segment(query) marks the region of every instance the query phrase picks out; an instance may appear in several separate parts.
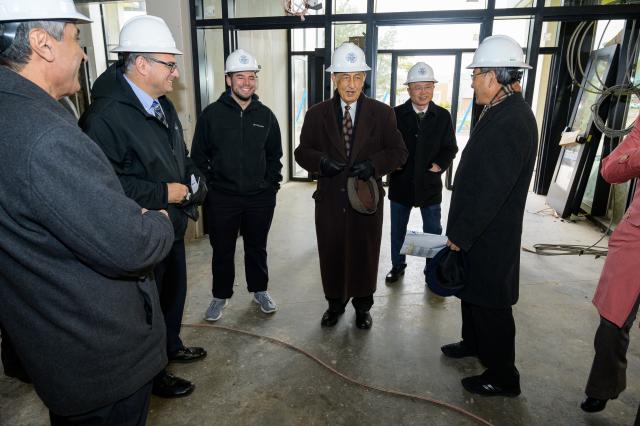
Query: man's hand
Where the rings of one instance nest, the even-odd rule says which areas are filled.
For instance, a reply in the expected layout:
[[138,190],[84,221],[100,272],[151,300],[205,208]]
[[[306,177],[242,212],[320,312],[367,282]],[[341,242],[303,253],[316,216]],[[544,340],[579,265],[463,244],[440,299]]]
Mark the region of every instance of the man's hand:
[[434,163],[432,163],[432,165],[430,169],[428,170],[431,172],[438,173],[442,170],[440,166],[438,164]]
[[456,251],[460,251],[461,249],[455,244],[450,240],[447,240],[447,246],[451,249],[449,250]]
[[320,164],[320,171],[322,176],[327,177],[333,177],[340,173],[346,166],[346,164],[332,159],[327,157],[322,157]]
[[[169,218],[168,212],[166,210],[162,209],[157,211],[163,214],[168,218]],[[141,208],[141,214],[143,215],[149,211],[149,210],[145,208]]]
[[353,165],[350,170],[349,176],[356,177],[361,180],[365,181],[372,177],[375,172],[373,164],[369,159],[364,161],[360,162]]
[[178,204],[185,200],[189,191],[187,186],[179,183],[167,183],[168,193],[168,203],[173,204]]

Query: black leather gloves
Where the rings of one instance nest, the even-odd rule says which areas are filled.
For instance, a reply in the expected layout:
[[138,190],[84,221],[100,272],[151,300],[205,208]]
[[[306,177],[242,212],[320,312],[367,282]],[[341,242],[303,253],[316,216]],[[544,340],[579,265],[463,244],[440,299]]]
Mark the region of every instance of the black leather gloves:
[[374,176],[375,171],[372,163],[369,159],[364,161],[360,162],[353,165],[350,170],[349,176],[353,176],[365,181]]
[[332,159],[327,157],[322,157],[320,163],[320,169],[321,175],[327,177],[331,177],[335,176],[341,172],[346,166],[346,164]]

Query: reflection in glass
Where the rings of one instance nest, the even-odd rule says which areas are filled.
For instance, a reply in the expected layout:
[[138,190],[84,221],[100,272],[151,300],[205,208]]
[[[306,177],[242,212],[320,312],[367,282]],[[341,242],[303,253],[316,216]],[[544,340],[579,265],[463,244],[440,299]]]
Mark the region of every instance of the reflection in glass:
[[338,47],[345,42],[352,41],[358,44],[358,40],[354,40],[354,38],[360,38],[364,39],[364,37],[366,30],[366,25],[358,23],[343,23],[339,24],[334,24],[333,27],[334,34],[333,35],[334,44],[334,49]]
[[[300,142],[300,134],[305,115],[308,108],[308,57],[305,55],[294,55],[291,57],[292,79],[291,83],[292,91],[292,115],[291,119],[293,136],[293,144],[292,151],[296,149]],[[292,162],[293,166],[293,177],[302,178],[307,178],[307,172],[295,162]]]
[[555,21],[546,21],[543,22],[541,38],[540,43],[540,47],[556,47],[558,42],[558,38],[560,23]]
[[486,0],[477,0],[473,1],[467,0],[449,0],[445,1],[423,0],[375,0],[375,12],[398,12],[421,11],[459,10],[463,10],[482,9],[486,8]]
[[564,191],[568,191],[572,176],[575,170],[580,149],[580,145],[573,145],[564,148],[562,158],[558,173],[555,181]]
[[378,30],[378,49],[435,49],[458,48],[476,48],[478,44],[480,29],[480,24],[439,24],[434,25],[381,26]]
[[217,100],[220,95],[225,90],[224,69],[224,57],[221,53],[223,50],[223,30],[219,28],[197,30],[199,57],[200,97],[202,108]]
[[334,1],[333,13],[338,14],[363,13],[367,13],[367,0],[325,0],[328,1]]
[[390,104],[391,76],[391,63],[392,61],[391,54],[378,54],[377,57],[376,80],[375,91],[375,96],[378,101],[388,104]]
[[473,90],[471,87],[471,79],[468,71],[465,67],[472,61],[473,53],[462,53],[460,76],[460,84],[457,108],[456,126],[455,131],[457,144],[459,149],[458,153],[454,159],[452,166],[452,172],[454,177],[461,155],[469,139],[473,102]]
[[324,28],[299,28],[291,30],[291,41],[292,51],[315,51],[315,49],[324,47]]
[[496,9],[503,8],[517,8],[534,7],[536,4],[535,0],[496,0],[495,5]]
[[523,18],[513,19],[506,18],[494,19],[493,30],[492,34],[502,34],[509,35],[517,41],[524,50],[528,45],[529,30],[532,20],[529,18],[521,19]]
[[604,86],[601,80],[602,80],[604,72],[608,66],[608,62],[605,58],[601,58],[596,61],[596,67],[590,70],[588,79],[589,83],[585,86],[588,90],[583,91],[581,96],[576,115],[573,121],[572,130],[580,130],[584,136],[589,130],[588,126],[591,122],[592,116],[591,106],[596,103],[597,99],[599,98],[599,94],[594,91],[594,88],[600,89]]
[[222,19],[222,13],[221,0],[198,0],[195,2],[196,12],[196,19]]

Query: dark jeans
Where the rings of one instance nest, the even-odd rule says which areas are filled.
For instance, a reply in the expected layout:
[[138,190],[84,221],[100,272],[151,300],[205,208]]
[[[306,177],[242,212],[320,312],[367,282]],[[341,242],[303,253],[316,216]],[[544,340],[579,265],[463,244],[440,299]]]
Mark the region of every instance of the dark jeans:
[[128,426],[144,426],[146,422],[149,406],[152,385],[150,381],[133,394],[112,404],[80,415],[68,416],[60,416],[50,411],[50,421],[52,426],[105,426],[109,425]]
[[244,261],[246,279],[249,292],[267,291],[268,281],[267,253],[266,249],[268,233],[272,222],[276,201],[276,193],[269,189],[257,195],[247,196],[228,195],[212,189],[207,195],[207,210],[209,221],[209,236],[211,245],[213,249],[212,264],[212,289],[213,297],[223,299],[231,298],[233,294],[233,285],[235,278],[235,267],[234,262],[236,243],[239,231],[243,238],[245,257]]
[[[407,226],[413,207],[392,201],[390,202],[391,220],[391,258],[393,267],[401,267],[406,265],[406,256],[400,254],[400,250],[404,242],[407,230]],[[441,217],[441,207],[439,203],[431,206],[420,207],[423,225],[423,232],[427,233],[438,234],[442,234]]]
[[594,341],[595,355],[585,391],[586,395],[593,398],[606,400],[616,398],[626,387],[626,373],[627,361],[626,356],[629,344],[629,333],[637,314],[640,301],[640,296],[636,302],[622,328],[601,317],[599,326],[596,332]]
[[[372,294],[371,296],[359,297],[353,297],[351,300],[353,306],[356,311],[367,312],[370,310],[374,302]],[[326,298],[329,304],[329,311],[337,313],[343,313],[348,302],[340,299]]]
[[462,301],[462,338],[465,345],[478,354],[479,359],[487,370],[485,374],[499,385],[507,387],[513,387],[519,385],[518,371],[515,366],[515,325],[511,307],[505,308],[487,308],[475,305]]
[[181,325],[187,290],[187,276],[185,250],[184,240],[175,241],[167,257],[154,268],[154,273],[162,310],[167,330],[167,352],[170,356],[174,354],[184,346],[180,338]]

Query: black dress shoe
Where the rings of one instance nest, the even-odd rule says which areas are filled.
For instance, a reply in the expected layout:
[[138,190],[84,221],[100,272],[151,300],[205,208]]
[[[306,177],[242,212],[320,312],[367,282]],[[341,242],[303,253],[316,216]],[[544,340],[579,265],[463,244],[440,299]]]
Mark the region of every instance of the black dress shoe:
[[476,376],[473,376],[462,379],[461,383],[468,392],[485,396],[496,396],[517,397],[521,392],[519,384],[509,387],[500,385],[492,381],[484,375],[480,375]]
[[580,404],[581,409],[586,412],[591,413],[599,412],[605,409],[608,400],[604,399],[600,399],[588,397]]
[[478,354],[467,346],[466,346],[462,340],[461,342],[449,344],[442,346],[441,349],[444,355],[450,358],[461,358],[473,356],[477,356]]
[[189,381],[173,375],[163,370],[159,375],[154,378],[152,390],[153,395],[165,398],[174,398],[188,396],[194,389],[196,386]]
[[328,310],[323,314],[321,321],[321,326],[324,327],[331,327],[335,326],[338,321],[339,317],[344,313],[344,311],[340,312],[336,312]]
[[196,361],[205,358],[207,354],[206,350],[200,347],[183,347],[175,353],[169,356],[169,362],[182,363],[188,363]]
[[372,318],[369,312],[367,311],[356,311],[356,319],[355,323],[357,328],[362,329],[370,329],[372,326]]
[[391,283],[395,282],[403,275],[406,267],[406,265],[405,265],[397,267],[395,265],[386,276],[385,281],[389,283]]

